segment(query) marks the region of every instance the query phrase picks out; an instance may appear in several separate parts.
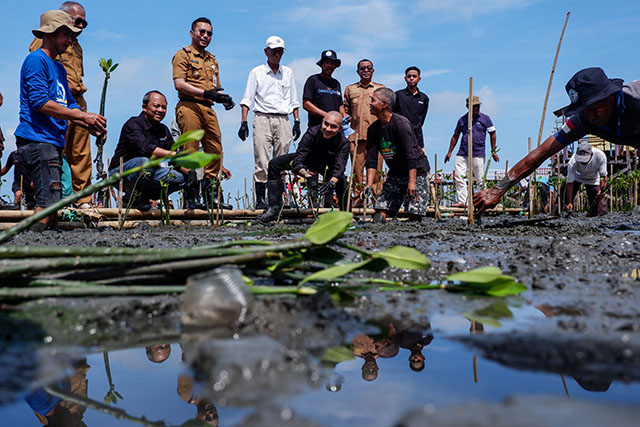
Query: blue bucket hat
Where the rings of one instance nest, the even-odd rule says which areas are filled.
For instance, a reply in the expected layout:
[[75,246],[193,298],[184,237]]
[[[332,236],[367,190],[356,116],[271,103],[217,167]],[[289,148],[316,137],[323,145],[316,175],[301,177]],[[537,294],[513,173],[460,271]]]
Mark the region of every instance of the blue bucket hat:
[[572,104],[566,107],[565,116],[571,116],[579,113],[591,105],[608,97],[608,96],[621,90],[623,83],[623,79],[609,79],[601,68],[597,67],[591,67],[579,71],[567,82],[565,88]]

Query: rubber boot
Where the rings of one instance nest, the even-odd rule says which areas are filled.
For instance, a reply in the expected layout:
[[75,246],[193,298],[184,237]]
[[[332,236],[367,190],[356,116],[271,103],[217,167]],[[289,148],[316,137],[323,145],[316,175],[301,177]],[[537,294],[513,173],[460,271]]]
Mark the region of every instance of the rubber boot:
[[268,183],[255,182],[255,189],[256,205],[256,209],[267,209],[268,207],[267,201],[265,197],[265,191]]
[[309,200],[309,204],[310,208],[315,209],[318,207],[318,179],[317,175],[307,179],[307,195]]
[[189,185],[185,186],[184,190],[185,204],[185,209],[206,209],[206,206],[200,202],[199,197],[199,193],[200,181],[195,180]]
[[283,188],[283,184],[281,180],[269,180],[266,184],[268,189],[268,193],[269,205],[267,211],[261,215],[257,216],[257,219],[261,222],[265,223],[273,221],[277,219],[280,213],[281,208],[283,203],[282,198]]
[[218,200],[218,188],[219,184],[216,178],[209,179],[203,179],[201,183],[202,193],[204,201],[205,201],[206,209],[213,209],[213,210],[221,208],[227,210],[231,210],[233,207],[229,204],[225,204],[222,192],[220,194],[221,201]]
[[219,199],[218,201],[218,187],[220,186],[220,182],[216,180],[216,182],[214,185],[214,204],[224,210],[232,210],[233,206],[224,202],[224,191],[220,188]]

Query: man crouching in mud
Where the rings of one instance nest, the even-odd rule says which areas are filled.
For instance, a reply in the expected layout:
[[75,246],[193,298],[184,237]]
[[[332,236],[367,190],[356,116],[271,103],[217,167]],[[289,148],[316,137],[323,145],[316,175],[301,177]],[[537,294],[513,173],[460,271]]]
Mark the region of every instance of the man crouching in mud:
[[369,126],[367,134],[367,156],[366,160],[367,174],[367,184],[365,188],[365,197],[373,193],[374,178],[378,172],[377,167],[378,152],[380,153],[389,169],[388,175],[383,185],[381,195],[376,201],[374,207],[375,211],[374,222],[383,222],[388,214],[395,215],[403,203],[411,221],[419,221],[425,216],[428,202],[429,186],[428,180],[429,164],[424,151],[418,144],[410,122],[404,116],[392,113],[391,109],[395,102],[396,95],[392,90],[385,88],[380,88],[375,90],[370,103],[370,112],[378,118]]
[[623,85],[622,79],[609,79],[601,68],[594,67],[584,69],[576,73],[569,81],[565,87],[571,101],[570,105],[566,107],[565,114],[569,118],[560,131],[551,136],[541,145],[517,163],[499,183],[490,189],[483,190],[474,195],[474,206],[478,214],[496,205],[508,189],[530,174],[547,159],[571,143],[589,134],[596,135],[612,143],[640,148],[640,81],[634,81]]
[[[340,209],[344,209],[345,204],[345,182],[344,173],[349,153],[349,143],[342,133],[342,115],[336,111],[332,111],[325,114],[322,124],[309,128],[302,138],[296,152],[279,156],[269,161],[267,186],[269,207],[265,213],[256,218],[265,224],[278,218],[283,203],[282,198],[283,189],[282,172],[286,170],[290,170],[307,179],[308,193],[311,203],[317,203],[318,195],[332,197],[334,188],[337,194]],[[323,184],[318,187],[318,173],[322,173],[327,170]]]

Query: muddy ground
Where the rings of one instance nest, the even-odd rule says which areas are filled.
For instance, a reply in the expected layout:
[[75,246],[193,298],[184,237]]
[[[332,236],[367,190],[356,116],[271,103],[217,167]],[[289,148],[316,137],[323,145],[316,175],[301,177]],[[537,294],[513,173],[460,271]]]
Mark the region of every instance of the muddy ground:
[[[388,269],[376,276],[392,279],[409,279],[427,282],[438,280],[451,273],[494,264],[528,287],[522,295],[505,299],[509,304],[534,306],[547,316],[538,321],[529,319],[501,333],[454,337],[479,350],[486,357],[514,367],[576,375],[596,385],[601,379],[640,382],[640,213],[619,213],[591,220],[581,215],[529,225],[513,223],[524,218],[505,216],[482,219],[481,225],[470,226],[462,219],[425,220],[421,225],[389,220],[386,224],[356,223],[356,229],[347,231],[342,240],[366,249],[383,249],[400,243],[418,249],[432,261],[431,269],[422,273]],[[342,345],[356,333],[366,331],[370,322],[387,317],[405,325],[425,324],[431,316],[470,312],[485,307],[495,299],[431,290],[402,292],[361,292],[353,303],[337,307],[325,292],[312,297],[259,297],[247,324],[236,330],[218,330],[180,336],[179,296],[41,300],[14,306],[3,306],[0,336],[4,350],[0,350],[0,402],[8,402],[22,389],[51,380],[59,367],[86,350],[120,348],[167,339],[180,339],[187,360],[205,382],[217,374],[207,361],[221,352],[209,337],[230,337],[235,333],[258,340],[254,345],[265,347],[261,337],[267,336],[278,349],[270,353],[277,360],[271,366],[279,372],[279,385],[267,379],[251,388],[267,393],[300,380],[293,366],[306,366],[307,382],[320,381],[317,360],[326,347]],[[306,226],[293,225],[266,227],[259,225],[234,224],[220,228],[162,228],[145,226],[120,232],[111,229],[81,230],[62,232],[27,232],[13,239],[12,245],[82,245],[108,247],[183,247],[203,245],[240,237],[285,240],[300,237]],[[465,425],[470,418],[477,424],[504,425],[562,425],[569,404],[575,405],[571,424],[598,425],[597,419],[632,426],[639,409],[605,404],[589,410],[584,402],[561,404],[539,397],[539,405],[529,405],[516,398],[508,403],[453,407],[446,418],[420,407],[398,419],[399,425]],[[267,425],[279,412],[273,408],[256,412],[245,423]],[[225,399],[260,399],[260,391],[256,396],[236,395],[227,387]],[[526,415],[516,424],[507,421],[514,411]],[[314,425],[313,421],[291,419],[291,425]],[[251,360],[235,360],[228,363],[257,363]]]

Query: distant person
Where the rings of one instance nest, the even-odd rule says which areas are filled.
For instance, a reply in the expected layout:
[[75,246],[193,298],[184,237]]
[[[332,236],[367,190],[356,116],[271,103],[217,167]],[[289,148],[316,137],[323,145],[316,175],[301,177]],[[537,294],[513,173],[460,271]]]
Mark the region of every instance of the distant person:
[[[361,196],[366,176],[365,164],[367,156],[367,129],[377,119],[370,111],[369,106],[372,95],[376,89],[384,87],[383,85],[372,81],[374,70],[372,61],[368,59],[362,59],[357,63],[356,72],[361,79],[356,83],[347,86],[344,92],[344,114],[351,116],[350,126],[356,132],[350,136],[351,148],[351,157],[353,164],[353,194],[354,202],[353,207],[362,207],[364,202]],[[380,188],[382,165],[382,157],[379,155],[374,176],[372,177],[376,196],[380,194]]]
[[425,357],[422,353],[422,351],[426,346],[430,344],[433,339],[433,335],[429,333],[426,334],[421,331],[412,329],[406,329],[398,332],[397,335],[397,339],[401,348],[407,349],[410,351],[409,364],[410,369],[416,372],[419,372],[423,370],[425,366]]
[[[478,97],[474,95],[471,103],[472,119],[472,154],[474,182],[478,185],[485,185],[482,181],[484,174],[484,167],[486,136],[489,132],[491,148],[491,154],[493,159],[498,163],[499,159],[496,150],[496,130],[490,117],[485,114],[480,112],[480,107],[481,103]],[[469,167],[468,162],[468,113],[459,119],[450,142],[449,150],[444,159],[444,163],[448,162],[461,134],[462,134],[461,144],[456,156],[455,167],[455,178],[457,198],[457,203],[452,206],[457,207],[467,207],[468,180],[464,178],[468,176]],[[469,99],[467,97],[466,104],[468,110],[469,108]]]
[[146,346],[145,349],[146,355],[149,360],[154,363],[161,363],[167,360],[171,353],[171,344],[157,344],[159,345]]
[[396,91],[396,101],[392,110],[393,112],[405,116],[410,122],[418,143],[420,147],[424,147],[424,140],[422,128],[424,124],[428,110],[429,104],[429,97],[418,89],[418,83],[421,81],[420,70],[417,66],[411,66],[405,69],[405,76],[406,88]]
[[[280,36],[271,36],[266,40],[264,52],[268,62],[252,69],[248,78],[243,98],[240,103],[242,108],[241,125],[237,135],[242,141],[246,140],[249,134],[247,119],[249,111],[253,108],[255,115],[253,125],[253,139],[255,168],[254,181],[257,209],[267,209],[268,205],[265,196],[269,160],[287,154],[292,140],[297,140],[300,136],[299,104],[293,71],[288,67],[280,64],[285,51],[285,42]],[[291,129],[289,117],[292,113],[295,123]]]
[[341,86],[338,80],[332,77],[333,72],[341,65],[341,61],[337,56],[336,52],[332,50],[324,50],[321,54],[321,58],[316,64],[321,67],[322,72],[308,77],[304,86],[303,97],[303,107],[308,113],[308,128],[322,124],[323,118],[328,111],[339,111],[344,117],[344,109],[342,98]]
[[[282,197],[284,187],[282,179],[282,172],[286,170],[292,170],[307,180],[309,198],[312,203],[317,202],[318,195],[330,197],[336,190],[341,210],[346,207],[346,189],[344,173],[348,159],[349,144],[342,132],[342,115],[336,111],[331,111],[325,115],[322,124],[308,129],[301,140],[296,153],[286,154],[272,159],[269,163],[267,184],[269,201],[268,210],[257,218],[262,222],[270,222],[277,219],[283,204]],[[318,174],[323,174],[327,170],[322,186],[318,187]]]
[[[176,154],[171,148],[173,141],[171,133],[167,126],[161,123],[166,114],[167,108],[166,98],[160,91],[149,91],[142,98],[142,112],[137,116],[131,118],[123,125],[118,143],[110,163],[109,175],[119,172],[121,158],[123,163],[123,171],[143,165],[151,158],[159,158]],[[144,210],[151,209],[150,199],[160,199],[160,191],[163,183],[168,185],[167,190],[169,194],[183,188],[185,189],[185,205],[190,206],[197,194],[198,183],[194,172],[181,167],[174,169],[167,166],[161,166],[156,168],[133,174],[124,178],[125,190],[124,200],[126,205],[130,201],[133,208]],[[142,172],[142,177],[137,179]],[[139,194],[138,198],[134,192]]]
[[[68,85],[72,95],[82,111],[87,111],[87,106],[83,94],[88,90],[83,81],[84,72],[83,63],[83,50],[76,37],[81,34],[82,30],[88,26],[85,9],[80,3],[72,1],[64,1],[59,9],[68,13],[71,17],[73,25],[81,31],[72,37],[72,43],[65,51],[58,55],[55,59],[62,63],[66,71]],[[71,190],[76,193],[91,185],[92,165],[92,158],[89,132],[83,126],[78,126],[71,121],[69,121],[65,139],[64,156],[71,172]],[[80,199],[76,203],[81,210],[91,208],[92,196],[88,195]],[[36,37],[29,47],[29,51],[33,52],[42,46],[42,39]]]
[[[32,31],[35,36],[43,39],[42,47],[28,55],[22,65],[20,79],[20,122],[15,132],[16,142],[20,156],[30,173],[34,183],[36,202],[35,210],[38,211],[61,200],[62,192],[61,178],[62,152],[65,145],[65,135],[68,125],[67,120],[87,128],[92,135],[106,134],[106,120],[102,115],[84,112],[75,101],[68,86],[65,67],[54,59],[66,51],[73,41],[73,35],[82,31],[74,25],[69,14],[60,10],[51,10],[41,15],[41,24],[39,28]],[[54,226],[57,218],[57,212],[41,221],[42,227]]]
[[575,155],[573,155],[568,163],[567,176],[567,211],[573,211],[573,203],[583,183],[585,187],[588,199],[589,208],[587,214],[588,217],[607,215],[607,205],[604,191],[607,181],[607,158],[603,151],[591,146],[588,142],[583,142],[578,145]]
[[[180,49],[174,56],[172,60],[174,86],[178,93],[179,101],[176,107],[176,117],[181,133],[201,129],[205,131],[205,135],[201,141],[192,141],[185,144],[183,149],[193,152],[197,151],[200,145],[205,153],[222,155],[223,151],[220,128],[217,116],[212,107],[215,103],[222,104],[226,110],[231,110],[235,105],[230,95],[224,93],[220,83],[219,66],[215,56],[206,49],[212,40],[213,30],[211,20],[205,17],[199,17],[192,22],[190,32],[191,44]],[[218,190],[218,176],[221,166],[221,159],[213,159],[204,169],[204,174],[201,184],[201,189],[206,205],[200,204],[198,195],[184,204],[187,209],[201,209],[205,207],[231,209],[230,205],[224,203],[222,192]],[[219,192],[222,200],[217,199]]]
[[23,200],[28,210],[32,210],[35,205],[35,197],[33,181],[29,172],[22,160],[17,149],[9,155],[5,164],[0,171],[0,177],[8,173],[13,166],[14,170],[14,174],[12,186],[12,190],[14,194],[14,202],[12,205],[7,203],[5,209],[20,209]]
[[515,165],[498,184],[491,188],[478,193],[474,200],[477,213],[481,213],[497,204],[508,189],[530,174],[555,153],[588,134],[596,135],[612,143],[640,148],[640,81],[633,81],[626,84],[620,79],[609,79],[601,68],[593,67],[578,71],[568,82],[565,87],[571,102],[564,110],[564,115],[568,118],[565,124],[558,132],[546,139],[544,143],[532,151]]
[[370,112],[378,119],[368,128],[367,141],[367,181],[365,190],[372,194],[378,165],[378,155],[382,155],[389,170],[388,175],[383,185],[381,194],[376,201],[374,206],[375,212],[374,222],[382,222],[390,215],[395,216],[402,205],[412,221],[419,221],[425,216],[428,202],[429,186],[427,175],[429,171],[429,165],[424,151],[418,144],[408,119],[402,115],[392,113],[391,109],[395,102],[395,94],[392,90],[385,88],[379,88],[374,91],[370,106]]

